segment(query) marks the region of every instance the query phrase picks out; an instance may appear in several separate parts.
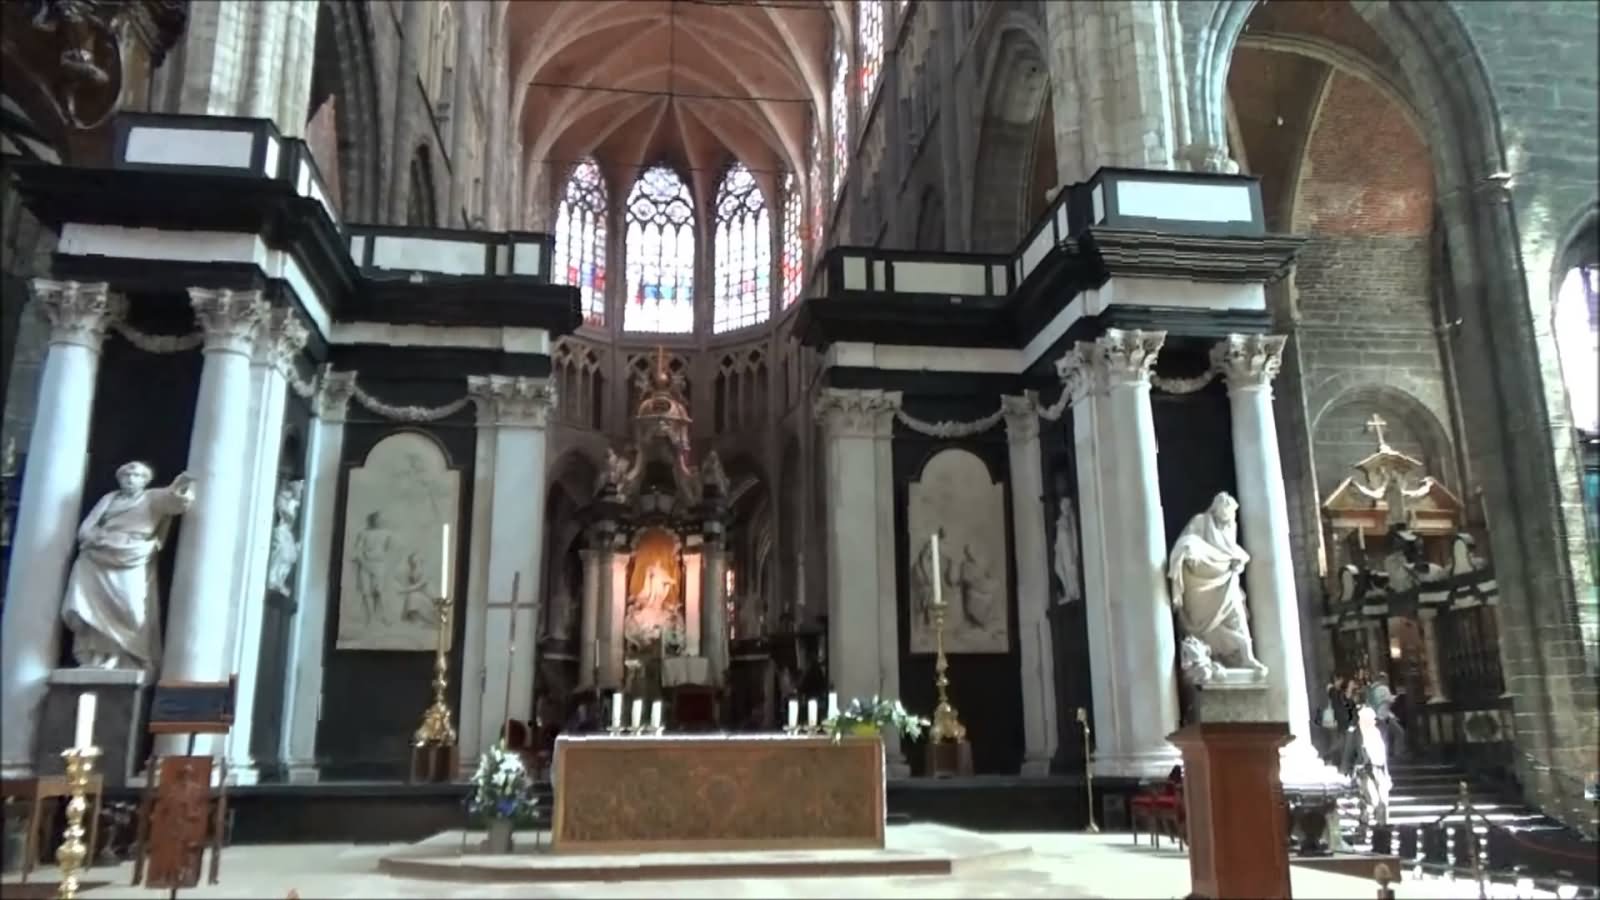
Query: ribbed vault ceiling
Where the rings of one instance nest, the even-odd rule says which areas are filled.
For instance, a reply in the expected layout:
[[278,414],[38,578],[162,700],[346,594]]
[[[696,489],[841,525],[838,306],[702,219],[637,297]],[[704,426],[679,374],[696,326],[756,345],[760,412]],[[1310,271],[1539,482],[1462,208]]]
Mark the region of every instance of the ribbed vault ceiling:
[[506,14],[516,117],[529,164],[560,169],[589,154],[614,173],[665,161],[693,175],[698,191],[706,191],[716,171],[733,156],[755,170],[804,169],[812,108],[826,109],[827,67],[830,33],[843,10],[844,0],[565,0],[511,3]]

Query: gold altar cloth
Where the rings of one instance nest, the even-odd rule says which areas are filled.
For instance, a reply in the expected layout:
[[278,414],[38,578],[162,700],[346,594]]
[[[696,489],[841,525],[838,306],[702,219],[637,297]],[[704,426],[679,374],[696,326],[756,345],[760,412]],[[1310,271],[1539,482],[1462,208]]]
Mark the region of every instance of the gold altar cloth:
[[794,737],[779,735],[686,735],[637,737],[588,736],[557,739],[554,758],[553,849],[559,852],[662,852],[795,849],[883,848],[884,844],[885,778],[883,745],[877,738]]

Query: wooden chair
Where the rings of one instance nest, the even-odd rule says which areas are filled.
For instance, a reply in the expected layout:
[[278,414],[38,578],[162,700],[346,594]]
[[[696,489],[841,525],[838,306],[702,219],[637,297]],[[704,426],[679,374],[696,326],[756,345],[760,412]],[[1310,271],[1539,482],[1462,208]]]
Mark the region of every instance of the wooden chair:
[[[43,776],[10,780],[4,782],[4,796],[31,799],[31,805],[20,880],[26,881],[37,864],[42,844],[41,831],[52,822],[53,817],[44,815],[45,801],[60,798],[71,798],[71,788],[64,776]],[[87,854],[84,863],[86,869],[94,864],[98,842],[98,829],[103,792],[103,774],[95,773],[89,776],[85,794],[89,801]]]
[[1129,802],[1130,822],[1134,843],[1138,843],[1141,830],[1148,830],[1151,836],[1152,846],[1158,848],[1161,833],[1166,832],[1182,849],[1186,844],[1186,822],[1181,767],[1176,767],[1165,782],[1142,791]]

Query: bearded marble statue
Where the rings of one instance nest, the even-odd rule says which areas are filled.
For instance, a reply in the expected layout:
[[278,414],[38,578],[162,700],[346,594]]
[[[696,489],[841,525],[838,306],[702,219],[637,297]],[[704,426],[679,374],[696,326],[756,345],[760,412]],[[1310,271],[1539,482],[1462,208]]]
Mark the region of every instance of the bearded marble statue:
[[153,671],[159,660],[161,638],[155,561],[166,539],[171,517],[184,514],[195,502],[194,480],[183,472],[166,488],[148,488],[154,472],[145,463],[134,461],[120,466],[116,473],[119,489],[100,498],[78,530],[79,551],[71,569],[62,611],[63,622],[74,637],[73,652],[80,667]]
[[1267,669],[1255,656],[1247,619],[1241,576],[1250,557],[1237,542],[1237,501],[1225,492],[1217,494],[1208,510],[1193,517],[1180,535],[1169,556],[1168,567],[1172,604],[1177,610],[1185,633],[1205,645],[1213,659],[1225,667],[1250,670],[1258,676],[1265,676]]

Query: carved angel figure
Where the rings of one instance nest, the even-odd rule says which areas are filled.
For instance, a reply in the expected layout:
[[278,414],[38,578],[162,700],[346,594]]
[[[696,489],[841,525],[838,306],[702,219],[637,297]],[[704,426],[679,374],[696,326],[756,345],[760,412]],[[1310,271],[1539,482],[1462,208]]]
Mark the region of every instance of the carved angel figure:
[[1414,517],[1410,502],[1427,496],[1435,483],[1433,476],[1425,476],[1416,487],[1406,488],[1404,475],[1385,469],[1379,483],[1372,488],[1353,478],[1351,484],[1357,492],[1371,500],[1384,502],[1386,509],[1386,524],[1391,528],[1397,525],[1411,527]]

